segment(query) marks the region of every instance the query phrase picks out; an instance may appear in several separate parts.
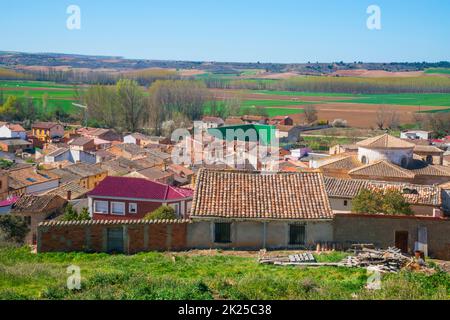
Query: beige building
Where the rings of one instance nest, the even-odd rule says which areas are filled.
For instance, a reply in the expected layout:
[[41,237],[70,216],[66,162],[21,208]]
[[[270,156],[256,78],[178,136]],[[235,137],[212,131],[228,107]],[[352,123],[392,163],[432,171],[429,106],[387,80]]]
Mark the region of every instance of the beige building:
[[286,172],[265,174],[258,172],[215,170],[201,169],[198,174],[192,208],[191,217],[195,223],[191,225],[188,235],[188,246],[195,248],[230,248],[253,249],[269,248],[273,249],[314,247],[316,243],[328,242],[333,240],[332,225],[333,214],[326,193],[322,174],[314,172],[290,173]]

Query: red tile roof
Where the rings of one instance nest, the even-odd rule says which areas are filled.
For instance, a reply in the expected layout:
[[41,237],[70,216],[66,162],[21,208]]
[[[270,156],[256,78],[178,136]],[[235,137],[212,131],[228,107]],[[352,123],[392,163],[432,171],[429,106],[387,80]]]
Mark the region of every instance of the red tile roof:
[[106,197],[129,198],[163,200],[171,200],[192,197],[193,193],[191,189],[178,188],[153,181],[138,178],[116,177],[107,177],[93,190],[87,195],[92,196]]

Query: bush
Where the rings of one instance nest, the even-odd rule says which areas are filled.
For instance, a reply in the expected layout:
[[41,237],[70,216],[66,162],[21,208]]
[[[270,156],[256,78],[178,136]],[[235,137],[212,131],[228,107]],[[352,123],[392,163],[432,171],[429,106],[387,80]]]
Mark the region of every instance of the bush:
[[64,221],[84,221],[91,220],[89,213],[87,208],[83,208],[81,213],[77,214],[79,213],[74,209],[72,204],[69,203],[65,208],[64,213],[62,219]]
[[173,208],[169,206],[162,206],[150,213],[149,213],[145,216],[144,220],[173,220],[177,219],[177,217]]
[[2,215],[0,218],[0,241],[11,242],[22,244],[24,243],[25,238],[30,230],[28,225],[24,218],[16,216],[8,215]]

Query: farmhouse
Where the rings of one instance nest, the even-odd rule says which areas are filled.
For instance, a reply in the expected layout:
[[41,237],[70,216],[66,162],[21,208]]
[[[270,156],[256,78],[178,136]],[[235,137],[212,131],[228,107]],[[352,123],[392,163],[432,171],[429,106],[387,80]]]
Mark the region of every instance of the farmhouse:
[[94,164],[97,162],[97,158],[94,152],[82,150],[82,147],[74,147],[69,148],[63,147],[58,149],[48,154],[44,158],[44,163],[51,164],[66,161],[72,163],[76,163],[81,162],[83,163]]
[[84,137],[95,139],[99,139],[111,142],[116,141],[120,142],[122,139],[121,135],[117,133],[113,130],[112,129],[92,128],[81,128],[76,131],[76,133]]
[[200,169],[197,177],[191,216],[194,222],[188,235],[188,243],[190,247],[203,248],[236,248],[249,249],[272,248],[292,248],[304,246],[313,243],[332,240],[332,222],[333,215],[326,192],[322,174],[315,172],[289,173],[285,172],[262,174],[258,172],[215,170]]
[[418,130],[408,130],[410,131],[405,131],[401,132],[400,138],[402,139],[419,140],[430,140],[432,132],[428,131]]
[[79,137],[70,141],[68,144],[69,145],[71,150],[82,151],[95,151],[96,149],[96,145],[94,139],[90,138],[83,137]]
[[173,207],[178,217],[183,218],[188,217],[191,208],[193,191],[189,189],[178,188],[157,182],[144,179],[125,177],[107,177],[93,190],[88,195],[90,213],[94,220],[131,220],[144,218],[146,214],[152,212],[163,205],[167,205]]

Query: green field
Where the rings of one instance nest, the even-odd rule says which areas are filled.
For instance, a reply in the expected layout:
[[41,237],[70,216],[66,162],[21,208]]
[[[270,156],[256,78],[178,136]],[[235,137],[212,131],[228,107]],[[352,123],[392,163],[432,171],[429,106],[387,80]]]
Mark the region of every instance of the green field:
[[37,81],[0,81],[0,88],[3,92],[5,99],[9,96],[15,96],[19,98],[26,96],[32,97],[37,107],[42,110],[43,102],[43,97],[46,93],[48,97],[47,113],[55,110],[59,107],[69,113],[71,113],[78,109],[72,106],[75,90],[73,86],[56,84],[56,83]]
[[[117,255],[69,253],[41,254],[37,255],[29,252],[29,248],[13,249],[2,248],[0,252],[0,299],[111,299],[156,300],[165,299],[184,300],[207,299],[234,299],[243,300],[268,299],[448,299],[450,295],[450,276],[446,273],[440,272],[430,276],[424,274],[407,272],[384,275],[381,290],[370,291],[365,289],[368,275],[365,269],[324,267],[314,268],[282,267],[262,265],[257,263],[256,257],[228,255],[214,252],[210,255],[158,253],[143,253],[132,256]],[[66,288],[67,278],[66,268],[72,265],[79,266],[81,271],[81,291],[71,291]],[[318,261],[340,261],[347,254],[334,252],[328,256],[318,256]]]
[[424,73],[429,74],[450,74],[450,69],[448,68],[431,68],[424,71],[426,72]]

